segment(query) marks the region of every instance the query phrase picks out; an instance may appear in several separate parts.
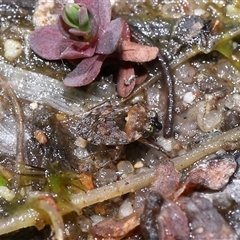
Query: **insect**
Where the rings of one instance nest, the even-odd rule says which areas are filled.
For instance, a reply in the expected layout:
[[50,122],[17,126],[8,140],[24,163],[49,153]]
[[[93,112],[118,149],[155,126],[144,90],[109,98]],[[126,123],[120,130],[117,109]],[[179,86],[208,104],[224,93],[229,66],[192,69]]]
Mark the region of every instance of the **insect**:
[[113,106],[109,104],[98,107],[95,108],[86,115],[79,123],[77,129],[77,134],[88,142],[94,145],[122,145],[127,144],[140,139],[141,138],[146,138],[150,135],[161,130],[163,125],[159,122],[157,112],[148,110],[143,104],[137,103],[136,105],[123,107],[121,106]]
[[202,47],[207,47],[210,39],[218,21],[206,20],[202,19],[200,16],[194,15],[188,15],[184,16],[178,20],[172,34],[172,39],[174,43],[174,48],[175,53],[179,51],[180,48],[187,45],[197,44]]

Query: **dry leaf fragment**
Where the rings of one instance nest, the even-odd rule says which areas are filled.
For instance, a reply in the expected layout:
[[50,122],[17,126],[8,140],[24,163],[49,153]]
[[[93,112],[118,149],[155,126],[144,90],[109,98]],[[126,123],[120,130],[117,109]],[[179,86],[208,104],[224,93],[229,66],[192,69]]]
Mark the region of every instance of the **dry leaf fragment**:
[[85,173],[81,173],[80,175],[79,173],[79,177],[81,182],[86,189],[86,190],[90,190],[94,189],[94,187],[92,177],[90,174]]
[[139,225],[139,213],[136,212],[120,220],[111,218],[106,219],[100,222],[94,226],[92,231],[94,236],[94,239],[103,239],[107,240],[114,239],[121,239],[124,237],[137,226]]
[[124,61],[136,62],[141,63],[148,62],[155,59],[157,56],[159,52],[159,50],[157,47],[153,47],[147,46],[132,42],[128,41],[123,41],[121,45],[122,56],[121,54],[121,56]]

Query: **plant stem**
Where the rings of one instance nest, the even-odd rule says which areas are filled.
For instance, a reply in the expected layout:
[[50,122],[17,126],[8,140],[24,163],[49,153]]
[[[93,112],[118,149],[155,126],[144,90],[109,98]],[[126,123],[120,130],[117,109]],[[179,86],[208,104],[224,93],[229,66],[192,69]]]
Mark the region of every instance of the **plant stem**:
[[17,140],[16,153],[15,167],[14,184],[16,189],[18,189],[20,184],[19,182],[20,180],[19,174],[21,173],[21,168],[22,164],[24,161],[24,129],[23,116],[22,109],[18,101],[17,97],[15,93],[10,86],[8,82],[4,77],[4,76],[0,74],[0,81],[4,87],[6,92],[10,99],[12,103],[15,115],[15,117],[17,125],[16,136]]
[[[149,169],[149,170],[119,181],[93,190],[82,193],[71,195],[70,201],[77,209],[81,209],[87,206],[110,199],[115,197],[120,196],[129,192],[133,192],[139,189],[149,186],[153,182],[155,177],[155,173],[154,169]],[[235,142],[240,140],[240,127],[237,127],[221,134],[218,136],[203,143],[198,147],[190,151],[186,154],[172,159],[177,170],[180,171],[190,166],[202,158],[219,150],[228,142]],[[0,233],[3,234],[9,233],[26,227],[35,226],[39,229],[42,229],[46,224],[50,224],[45,217],[47,216],[33,208],[29,208],[29,204],[26,204],[19,207],[14,213],[14,214],[0,219]],[[72,210],[69,208],[61,209],[62,216],[68,213]]]

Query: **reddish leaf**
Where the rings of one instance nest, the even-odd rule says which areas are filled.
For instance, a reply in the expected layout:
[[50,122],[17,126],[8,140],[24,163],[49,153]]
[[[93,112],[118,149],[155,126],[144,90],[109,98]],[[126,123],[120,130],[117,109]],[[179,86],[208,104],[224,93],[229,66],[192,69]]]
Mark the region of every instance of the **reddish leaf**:
[[136,80],[135,75],[134,68],[133,68],[131,63],[125,63],[125,65],[121,68],[120,68],[118,76],[117,87],[117,91],[119,95],[119,96],[123,97],[127,97],[132,91],[134,89]]
[[49,25],[36,29],[30,36],[29,43],[34,52],[41,57],[49,60],[70,59],[74,59],[93,56],[95,48],[90,48],[88,42],[79,42],[64,38],[58,29],[56,25]]
[[68,74],[64,81],[65,86],[74,87],[84,86],[89,84],[94,81],[97,76],[99,73],[103,62],[106,57],[105,55],[96,55],[90,58],[83,59],[72,72]]
[[70,28],[63,19],[63,18],[60,14],[60,16],[57,22],[58,28],[62,35],[66,37],[66,38],[70,38],[71,37],[71,33],[69,32],[69,28]]
[[124,25],[124,20],[119,18],[118,18],[114,20],[110,22],[110,23],[106,28],[104,32],[98,41],[98,45],[96,51],[96,53],[103,54],[110,54],[114,52],[117,48],[119,44],[120,38],[121,38]]
[[62,35],[59,31],[57,26],[55,25],[49,25],[47,26],[41,27],[37,29],[30,35],[29,42],[31,47],[36,54],[43,58],[50,60],[56,60],[60,59],[60,48],[59,48],[64,40],[63,36]]
[[[30,37],[30,45],[34,52],[44,59],[52,60],[66,59],[70,61],[79,63],[74,71],[69,73],[64,81],[65,86],[77,87],[86,85],[94,81],[100,71],[103,62],[107,56],[114,57],[121,60],[136,62],[143,62],[150,61],[156,57],[158,53],[158,48],[145,46],[130,42],[130,33],[128,25],[123,19],[118,18],[111,21],[111,4],[110,0],[75,0],[74,2],[80,6],[84,6],[83,13],[85,17],[90,15],[91,23],[85,30],[79,30],[77,25],[69,23],[64,12],[59,16],[58,25],[45,26],[34,31]],[[120,96],[125,97],[131,93],[135,85],[136,81],[133,66],[126,63],[125,67],[120,70],[117,89]],[[78,21],[82,17],[80,12],[81,8],[77,7],[77,11]],[[98,53],[102,56],[97,56]]]

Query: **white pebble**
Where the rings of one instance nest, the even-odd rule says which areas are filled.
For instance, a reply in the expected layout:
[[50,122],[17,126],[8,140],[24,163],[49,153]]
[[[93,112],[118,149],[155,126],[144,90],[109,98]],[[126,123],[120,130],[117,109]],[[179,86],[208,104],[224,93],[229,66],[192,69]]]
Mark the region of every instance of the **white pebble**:
[[133,214],[133,208],[131,202],[130,203],[128,199],[124,201],[123,202],[120,207],[119,209],[118,216],[121,219],[127,216],[129,216],[132,212]]
[[239,94],[235,94],[234,93],[233,98],[235,102],[235,104],[239,106],[240,104],[240,95]]
[[90,217],[93,222],[93,226],[94,225],[104,220],[105,218],[99,215],[94,215],[90,216]]
[[21,55],[22,51],[22,46],[20,42],[16,40],[11,39],[7,39],[4,43],[4,56],[7,60],[12,61],[14,60]]
[[196,15],[200,16],[205,14],[207,12],[203,9],[195,9],[194,11],[194,15]]
[[79,136],[76,140],[75,144],[81,148],[86,148],[88,142],[84,139],[80,137]]
[[120,161],[117,165],[117,169],[120,174],[124,174],[126,175],[130,174],[134,172],[134,169],[132,163],[129,161]]
[[38,103],[36,102],[32,102],[31,104],[30,102],[30,107],[32,110],[36,110],[38,107]]
[[230,109],[239,110],[240,104],[240,95],[237,93],[232,94],[234,95],[228,95],[226,98],[225,103],[225,107],[229,108]]
[[[33,18],[33,22],[36,27],[38,27],[51,24],[55,24],[57,21],[59,14],[61,11],[60,4],[59,5],[57,0],[38,0],[38,1],[36,4],[35,13],[34,11]],[[74,0],[61,0],[59,2],[63,8],[64,4],[75,2],[74,1]],[[59,7],[57,8],[55,7],[58,3]]]
[[165,150],[170,152],[170,150],[171,152],[173,147],[172,140],[170,139],[166,139],[162,137],[158,137],[160,138],[157,138],[157,143],[165,149]]
[[139,161],[134,164],[134,168],[138,168],[136,169],[141,168],[144,166],[144,165],[142,161]]
[[183,103],[187,105],[188,104],[192,104],[196,97],[194,93],[193,95],[193,92],[187,92],[183,97]]
[[212,110],[212,111],[204,113],[204,114],[200,112],[197,118],[198,127],[204,132],[209,132],[215,129],[218,129],[220,126],[222,119],[222,115],[220,111],[216,110]]
[[0,197],[1,197],[8,201],[11,201],[15,196],[14,192],[6,187],[7,186],[0,186]]

